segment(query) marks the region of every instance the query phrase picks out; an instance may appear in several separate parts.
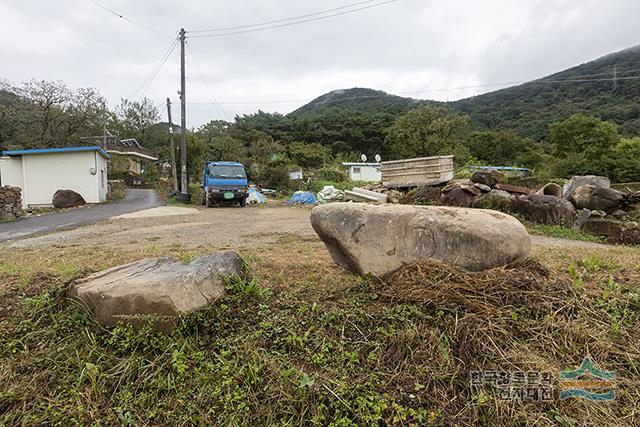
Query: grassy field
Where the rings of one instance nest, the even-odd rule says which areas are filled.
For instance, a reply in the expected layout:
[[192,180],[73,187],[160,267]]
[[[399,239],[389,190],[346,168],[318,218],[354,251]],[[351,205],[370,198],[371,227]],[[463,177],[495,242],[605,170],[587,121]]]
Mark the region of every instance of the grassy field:
[[[319,241],[285,235],[278,243],[242,252],[255,273],[251,283],[230,283],[226,296],[206,310],[186,316],[170,336],[155,332],[151,326],[137,331],[123,324],[109,331],[96,324],[82,306],[64,297],[70,280],[98,270],[143,257],[166,255],[185,261],[212,249],[150,246],[142,252],[75,247],[46,252],[41,250],[5,251],[0,255],[0,424],[13,425],[336,425],[540,425],[637,425],[640,421],[640,323],[640,250],[623,247],[607,251],[535,249],[526,266],[471,274],[440,264],[425,263],[409,266],[385,282],[353,275],[335,266]],[[600,368],[616,371],[616,398],[613,402],[558,401],[545,402],[499,401],[496,388],[472,386],[468,375],[477,369],[552,371],[556,387],[559,370],[576,368],[588,354]]]

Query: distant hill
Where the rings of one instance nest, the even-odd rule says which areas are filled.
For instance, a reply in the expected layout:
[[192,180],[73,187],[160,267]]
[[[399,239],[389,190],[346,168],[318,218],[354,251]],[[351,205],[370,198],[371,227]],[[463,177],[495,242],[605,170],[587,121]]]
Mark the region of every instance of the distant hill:
[[352,88],[332,91],[317,98],[289,114],[289,116],[298,116],[310,113],[318,112],[330,108],[339,108],[365,112],[380,112],[403,113],[413,108],[434,102],[409,98],[388,94],[382,91],[364,88]]
[[[447,105],[454,110],[469,115],[473,129],[514,130],[521,135],[540,140],[546,139],[549,123],[567,118],[572,114],[583,113],[616,123],[623,135],[640,135],[640,46],[636,46],[528,83],[448,103],[406,98],[371,89],[357,88],[332,91],[319,97],[291,113],[290,117],[319,112],[328,108],[339,108],[358,111],[403,113],[409,109],[428,104]],[[617,81],[612,81],[616,67]]]

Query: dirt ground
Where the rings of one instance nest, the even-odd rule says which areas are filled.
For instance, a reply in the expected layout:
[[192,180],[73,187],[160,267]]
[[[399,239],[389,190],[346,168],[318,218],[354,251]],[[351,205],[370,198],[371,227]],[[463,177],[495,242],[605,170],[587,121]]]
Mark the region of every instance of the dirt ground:
[[145,248],[151,245],[167,246],[178,245],[189,248],[205,245],[218,248],[254,247],[264,243],[274,243],[288,234],[310,238],[316,236],[309,222],[311,207],[287,207],[270,205],[266,206],[229,207],[225,208],[182,207],[169,206],[150,209],[120,216],[95,224],[49,234],[27,238],[5,243],[12,248],[94,246],[124,248],[128,250]]
[[[310,224],[311,207],[287,207],[274,204],[257,206],[217,208],[164,206],[122,215],[95,224],[7,242],[0,246],[28,249],[43,247],[97,247],[120,248],[128,250],[144,249],[152,246],[194,248],[204,246],[221,249],[252,247],[279,242],[290,237],[306,239],[317,241],[317,237]],[[613,246],[580,241],[574,241],[545,236],[531,236],[533,245],[540,248],[559,249],[613,249]]]

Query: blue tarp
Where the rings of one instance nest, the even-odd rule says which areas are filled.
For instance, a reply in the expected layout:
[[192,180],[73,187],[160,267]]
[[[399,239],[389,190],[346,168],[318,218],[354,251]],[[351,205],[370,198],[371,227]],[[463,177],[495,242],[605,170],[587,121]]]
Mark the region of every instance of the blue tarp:
[[294,204],[313,204],[317,203],[316,195],[310,192],[305,192],[299,191],[294,193],[292,197],[285,203],[285,205]]
[[255,187],[251,186],[248,190],[247,203],[252,204],[262,204],[266,202],[266,199],[264,195],[258,191]]
[[503,166],[475,166],[471,165],[469,166],[465,166],[472,169],[483,169],[498,170],[519,171],[525,172],[529,172],[528,168],[515,167]]

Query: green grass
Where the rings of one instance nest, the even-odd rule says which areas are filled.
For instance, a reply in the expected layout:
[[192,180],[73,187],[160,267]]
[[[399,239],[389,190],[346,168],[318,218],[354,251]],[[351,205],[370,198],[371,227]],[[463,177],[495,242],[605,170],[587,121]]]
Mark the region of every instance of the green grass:
[[[568,258],[550,276],[554,293],[539,295],[505,279],[499,285],[513,288],[513,296],[504,294],[505,306],[491,306],[484,315],[472,312],[462,299],[415,301],[389,298],[372,279],[356,276],[334,266],[319,242],[291,241],[242,253],[256,274],[250,283],[228,282],[226,294],[205,310],[184,316],[175,330],[167,335],[155,331],[152,325],[136,330],[124,324],[108,330],[96,324],[83,307],[64,297],[70,280],[98,270],[148,256],[168,255],[185,261],[211,249],[152,246],[141,252],[75,248],[46,252],[36,250],[0,254],[0,298],[17,306],[9,315],[0,312],[0,425],[215,425],[236,426],[307,425],[330,426],[373,425],[437,426],[452,425],[557,425],[560,419],[565,425],[621,425],[637,416],[640,409],[635,379],[640,375],[638,356],[639,273],[631,258],[607,258],[607,253]],[[562,369],[572,367],[588,354],[628,384],[619,386],[617,401],[604,404],[577,401],[544,403],[498,402],[494,388],[473,389],[469,386],[468,372],[472,367]],[[554,307],[533,303],[532,298],[553,298]],[[471,289],[467,296],[478,296],[477,290]],[[10,294],[16,288],[27,295]]]
[[524,222],[525,225],[530,234],[536,235],[556,237],[570,240],[574,240],[598,243],[604,243],[606,239],[604,237],[583,233],[582,231],[571,228],[555,225],[535,224],[528,222]]

